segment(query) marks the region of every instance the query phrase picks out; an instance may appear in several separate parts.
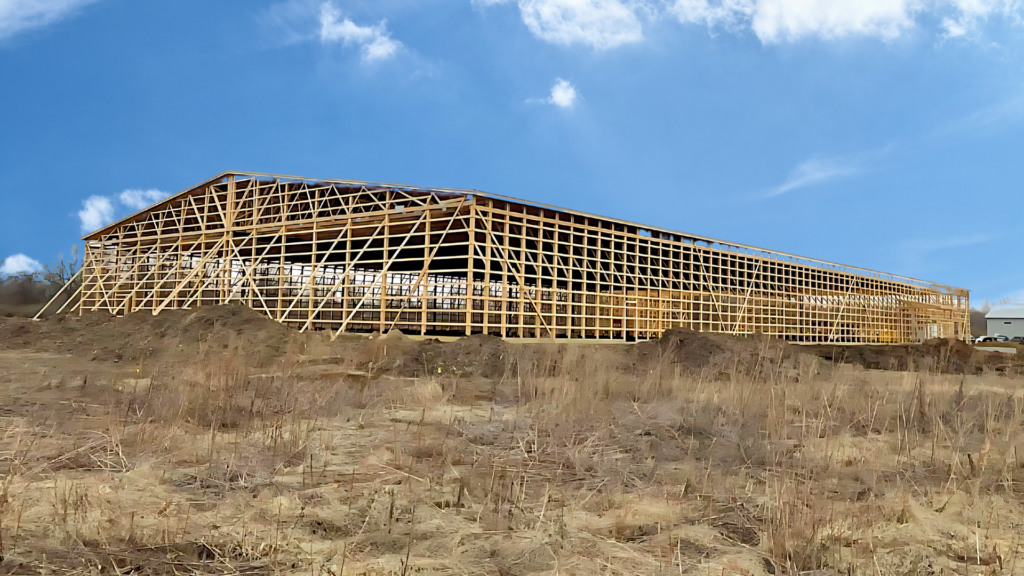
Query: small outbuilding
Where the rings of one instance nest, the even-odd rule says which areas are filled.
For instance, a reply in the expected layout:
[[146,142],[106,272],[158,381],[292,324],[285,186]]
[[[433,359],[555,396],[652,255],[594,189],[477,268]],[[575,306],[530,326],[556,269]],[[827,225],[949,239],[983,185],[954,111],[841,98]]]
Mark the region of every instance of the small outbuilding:
[[1018,336],[1024,338],[1024,307],[1016,308],[999,308],[993,309],[986,314],[987,331],[987,335],[992,336],[997,334],[1010,337]]

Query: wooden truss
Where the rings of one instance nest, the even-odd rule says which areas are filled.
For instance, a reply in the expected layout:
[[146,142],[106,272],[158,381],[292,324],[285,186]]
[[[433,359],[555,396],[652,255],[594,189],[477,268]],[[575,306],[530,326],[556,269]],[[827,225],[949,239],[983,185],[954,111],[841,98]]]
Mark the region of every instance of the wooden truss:
[[329,330],[333,333],[399,330],[416,336],[491,334],[513,339],[573,339],[631,341],[655,338],[672,327],[737,334],[770,334],[792,341],[854,344],[914,342],[933,337],[969,337],[968,291],[961,289],[654,228],[474,191],[423,188],[347,181],[327,181],[248,173],[225,173],[86,237],[86,248],[78,310],[102,310],[116,315],[239,302],[299,330]]

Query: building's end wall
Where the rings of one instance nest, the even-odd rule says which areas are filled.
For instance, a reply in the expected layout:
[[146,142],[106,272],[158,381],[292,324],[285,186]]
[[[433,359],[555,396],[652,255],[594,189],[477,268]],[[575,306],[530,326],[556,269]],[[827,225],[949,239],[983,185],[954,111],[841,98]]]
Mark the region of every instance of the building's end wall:
[[997,334],[1010,337],[1019,336],[1024,337],[1024,319],[1006,318],[987,318],[987,335],[992,336]]

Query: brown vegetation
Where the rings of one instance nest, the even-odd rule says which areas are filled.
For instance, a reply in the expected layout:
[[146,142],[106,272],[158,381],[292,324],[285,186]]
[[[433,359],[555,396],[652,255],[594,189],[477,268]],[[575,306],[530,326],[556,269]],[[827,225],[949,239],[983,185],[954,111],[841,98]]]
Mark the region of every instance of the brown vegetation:
[[987,310],[980,310],[971,308],[970,315],[971,335],[974,337],[978,337],[987,335],[987,320],[986,318]]
[[944,341],[892,353],[893,366],[866,367],[880,351],[855,355],[789,346],[776,340],[675,332],[658,341],[635,345],[510,345],[492,337],[473,337],[449,343],[411,341],[400,334],[331,341],[319,334],[298,334],[241,307],[228,306],[115,319],[96,315],[56,317],[43,322],[0,318],[0,569],[9,574],[128,573],[461,574],[1018,574],[1024,473],[1024,401],[1020,378],[1001,360]]
[[[62,254],[53,262],[44,266],[42,271],[34,273],[25,273],[6,276],[0,276],[0,317],[32,317],[68,283],[73,279],[79,268],[77,245],[71,249],[71,258],[66,260]],[[66,295],[62,294],[59,302],[54,302],[54,308],[48,314],[56,311],[72,294],[77,286],[77,279],[76,284],[70,287]]]

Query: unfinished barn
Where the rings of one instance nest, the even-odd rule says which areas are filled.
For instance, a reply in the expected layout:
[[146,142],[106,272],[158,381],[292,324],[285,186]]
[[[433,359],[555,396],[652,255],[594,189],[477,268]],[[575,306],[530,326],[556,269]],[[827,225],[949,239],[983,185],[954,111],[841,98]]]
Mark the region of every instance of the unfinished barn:
[[476,191],[232,172],[221,174],[87,236],[82,283],[75,305],[79,311],[105,311],[115,315],[239,302],[295,329],[367,333],[397,329],[411,336],[495,335],[510,339],[572,339],[628,342],[656,338],[670,328],[737,334],[768,334],[794,342],[858,344],[907,343],[935,337],[969,337],[968,290],[756,248]]

